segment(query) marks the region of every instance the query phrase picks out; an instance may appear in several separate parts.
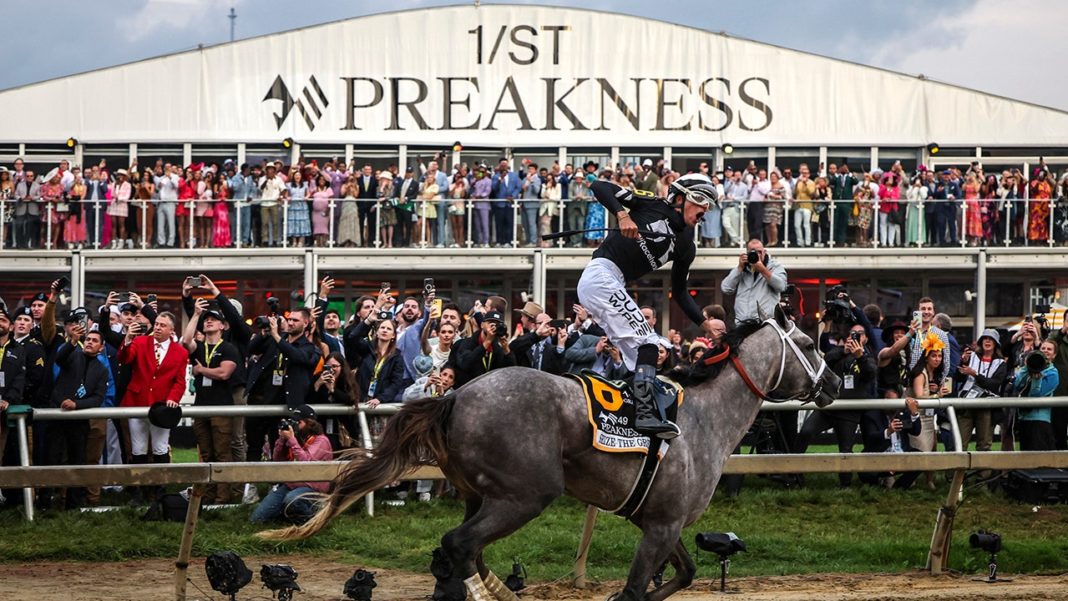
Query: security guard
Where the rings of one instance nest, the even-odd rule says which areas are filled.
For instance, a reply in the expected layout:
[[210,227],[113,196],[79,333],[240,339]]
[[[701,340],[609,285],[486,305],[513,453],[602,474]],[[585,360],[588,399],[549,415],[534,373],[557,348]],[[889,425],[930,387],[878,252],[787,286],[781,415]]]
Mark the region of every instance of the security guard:
[[9,406],[22,403],[25,380],[25,355],[21,346],[13,341],[11,335],[12,325],[11,316],[6,306],[0,303],[0,454],[5,449],[8,430],[6,412]]
[[12,340],[24,349],[26,374],[23,395],[25,402],[36,407],[46,407],[50,391],[44,390],[51,379],[47,377],[46,366],[47,360],[44,345],[31,335],[35,326],[30,307],[24,306],[14,311],[13,315]]

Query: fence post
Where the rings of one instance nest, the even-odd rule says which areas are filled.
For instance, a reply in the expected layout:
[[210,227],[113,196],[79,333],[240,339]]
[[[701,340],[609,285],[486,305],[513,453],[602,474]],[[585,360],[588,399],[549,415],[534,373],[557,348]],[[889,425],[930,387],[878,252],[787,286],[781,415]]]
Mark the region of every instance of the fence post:
[[[373,442],[370,433],[368,421],[365,413],[362,408],[358,408],[357,413],[357,418],[361,433],[362,442],[365,449],[369,451],[373,450]],[[368,493],[365,497],[366,510],[369,517],[374,517],[374,491]]]
[[790,227],[791,221],[790,221],[792,205],[792,198],[788,198],[783,201],[784,210],[783,208],[783,228],[780,232],[779,239],[780,244],[785,248],[789,248],[790,244],[789,240],[792,232]]
[[472,231],[474,216],[473,217],[474,207],[474,201],[471,199],[467,199],[465,203],[466,207],[465,218],[467,226],[466,229],[466,239],[463,245],[467,248],[473,248],[473,235]]
[[175,565],[175,597],[177,601],[186,601],[186,592],[187,574],[191,553],[193,538],[195,532],[204,488],[205,484],[193,484],[191,492],[181,539],[178,558]]
[[0,250],[5,250],[6,236],[11,227],[7,220],[6,206],[7,202],[5,198],[0,198]]
[[520,208],[519,199],[513,199],[512,203],[513,215],[512,248],[518,248],[519,244],[518,237],[518,232],[520,216]]
[[375,229],[374,242],[373,244],[375,248],[382,248],[381,232],[382,228],[381,221],[381,213],[383,205],[381,199],[376,199],[374,206],[373,206],[375,214]]
[[189,235],[187,243],[187,247],[191,249],[195,247],[195,220],[196,222],[195,211],[196,209],[194,200],[189,200],[187,213],[189,228]]
[[[15,415],[17,424],[20,466],[27,467],[30,465],[30,456],[28,442],[26,419],[26,414],[22,413]],[[33,488],[23,488],[23,496],[25,513],[27,521],[34,521],[34,509]]]
[[146,234],[147,224],[147,206],[148,200],[142,198],[141,203],[141,224],[140,228],[141,246],[142,250],[147,249],[147,238]]
[[948,566],[949,555],[952,539],[952,532],[954,519],[961,502],[961,495],[965,474],[965,469],[958,469],[953,471],[953,476],[946,502],[939,508],[926,566],[931,574],[942,574]]

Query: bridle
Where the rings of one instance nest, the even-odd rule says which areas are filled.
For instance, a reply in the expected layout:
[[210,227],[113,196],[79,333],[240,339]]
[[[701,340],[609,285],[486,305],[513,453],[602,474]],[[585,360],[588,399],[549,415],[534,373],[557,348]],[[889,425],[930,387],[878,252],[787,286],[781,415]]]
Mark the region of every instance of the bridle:
[[[771,326],[780,338],[782,345],[778,375],[768,392],[764,392],[753,380],[736,355],[731,358],[732,364],[749,389],[762,400],[778,403],[795,400],[807,403],[816,400],[823,392],[823,376],[827,367],[826,362],[820,357],[818,366],[814,367],[790,336],[796,329],[796,325],[791,321],[789,330],[785,330],[773,319],[768,319],[763,324]],[[771,396],[780,385],[785,371],[788,346],[808,375],[811,385],[808,391],[801,395],[797,395],[787,398],[780,398]]]

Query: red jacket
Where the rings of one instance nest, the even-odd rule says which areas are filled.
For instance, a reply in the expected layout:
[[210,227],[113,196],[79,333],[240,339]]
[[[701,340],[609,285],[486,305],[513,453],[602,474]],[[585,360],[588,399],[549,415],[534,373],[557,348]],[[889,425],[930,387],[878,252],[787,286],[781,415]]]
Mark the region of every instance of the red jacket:
[[172,340],[166,354],[161,363],[157,366],[155,354],[155,339],[151,336],[145,335],[136,337],[131,344],[124,343],[119,351],[118,359],[122,365],[132,365],[132,376],[120,405],[124,407],[147,407],[158,401],[180,401],[186,389],[186,370],[189,358],[187,350],[176,340]]

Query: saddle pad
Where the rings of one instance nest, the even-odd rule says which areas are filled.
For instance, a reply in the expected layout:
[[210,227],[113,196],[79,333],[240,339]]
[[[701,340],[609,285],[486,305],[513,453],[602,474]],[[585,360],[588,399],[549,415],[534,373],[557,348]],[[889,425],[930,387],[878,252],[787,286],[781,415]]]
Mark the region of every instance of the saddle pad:
[[[579,382],[584,392],[588,418],[593,430],[592,446],[599,450],[616,453],[634,453],[647,454],[650,443],[649,437],[640,434],[632,428],[635,418],[636,408],[631,387],[625,383],[611,381],[590,372],[584,372],[580,374],[566,374]],[[677,409],[683,399],[682,391],[658,379],[657,384],[660,388],[655,395],[659,398],[675,399],[666,410],[668,418],[674,420]],[[658,453],[661,457],[666,450],[666,444]]]

